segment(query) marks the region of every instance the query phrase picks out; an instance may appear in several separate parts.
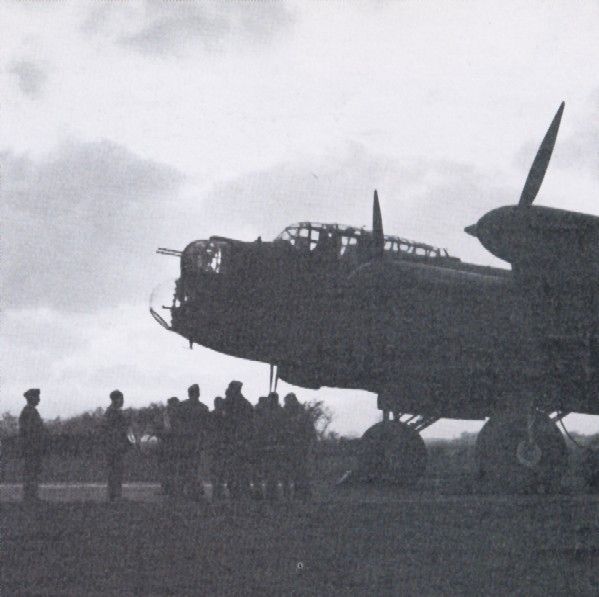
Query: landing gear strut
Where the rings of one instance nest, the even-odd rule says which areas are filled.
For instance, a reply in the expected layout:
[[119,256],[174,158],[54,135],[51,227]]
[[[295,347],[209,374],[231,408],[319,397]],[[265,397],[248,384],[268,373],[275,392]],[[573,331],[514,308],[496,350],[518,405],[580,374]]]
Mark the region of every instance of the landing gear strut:
[[563,438],[552,418],[537,410],[532,417],[519,412],[512,412],[493,415],[482,428],[478,436],[476,446],[476,454],[479,476],[485,490],[494,492],[515,493],[558,492],[567,462],[567,449]]
[[409,487],[414,486],[424,473],[426,468],[427,456],[425,444],[419,433],[426,420],[430,424],[435,421],[414,416],[404,421],[396,415],[392,421],[385,415],[383,421],[372,426],[364,433],[361,440],[359,458],[359,477],[370,483],[391,484],[403,487]]

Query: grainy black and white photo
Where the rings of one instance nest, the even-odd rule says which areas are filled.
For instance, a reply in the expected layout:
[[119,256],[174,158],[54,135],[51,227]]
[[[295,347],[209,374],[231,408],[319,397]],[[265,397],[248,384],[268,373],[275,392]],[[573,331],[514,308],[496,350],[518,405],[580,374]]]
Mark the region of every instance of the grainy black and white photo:
[[0,595],[258,595],[599,595],[599,2],[379,0],[138,0],[0,1],[0,333],[3,346],[0,376]]

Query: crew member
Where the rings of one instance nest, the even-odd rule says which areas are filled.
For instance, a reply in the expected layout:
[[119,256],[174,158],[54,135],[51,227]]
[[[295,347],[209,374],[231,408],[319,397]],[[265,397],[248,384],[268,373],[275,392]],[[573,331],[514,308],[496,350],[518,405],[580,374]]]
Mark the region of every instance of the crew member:
[[241,393],[242,383],[238,381],[231,381],[225,393],[225,401],[224,406],[225,412],[224,437],[226,452],[226,471],[230,495],[233,499],[251,494],[251,447],[253,439],[253,408],[251,404]]
[[122,411],[124,400],[122,392],[118,390],[114,390],[110,394],[111,405],[107,409],[104,418],[104,444],[107,461],[108,475],[107,491],[109,501],[121,500],[122,495],[123,468],[123,461],[125,453],[129,450],[132,445],[128,438],[128,422]]
[[261,433],[261,441],[263,448],[263,463],[265,491],[265,497],[272,502],[278,498],[278,488],[283,476],[284,422],[283,417],[283,410],[280,405],[279,401],[279,397],[276,392],[272,392],[268,395],[262,419],[262,423],[260,427]]
[[251,460],[253,487],[253,496],[257,499],[263,499],[263,487],[266,480],[266,469],[267,471],[266,459],[265,440],[267,423],[268,400],[268,396],[260,396],[254,410],[254,427],[251,451]]
[[213,488],[212,499],[217,500],[223,499],[225,495],[226,472],[225,459],[224,429],[225,421],[225,403],[223,397],[217,396],[214,400],[214,409],[211,415],[211,420],[210,429],[211,433],[210,442],[210,468],[212,488]]
[[198,471],[201,456],[207,433],[209,414],[209,408],[199,400],[200,390],[198,384],[192,384],[188,389],[188,399],[180,404],[179,410],[181,427],[179,436],[181,449],[179,454],[180,462],[180,489],[183,494],[192,499],[198,499],[204,495],[203,484],[199,478]]
[[40,389],[34,388],[27,390],[24,394],[27,404],[23,409],[19,418],[19,432],[24,463],[23,476],[23,497],[26,502],[33,502],[39,500],[39,476],[41,472],[43,454],[47,443],[47,432],[40,416],[36,408],[40,401]]
[[179,418],[178,409],[180,402],[177,397],[172,397],[167,400],[167,405],[163,413],[162,424],[159,439],[161,443],[160,451],[162,482],[162,489],[165,494],[172,495],[175,491],[178,477],[177,472],[176,443],[176,437],[179,432]]
[[312,419],[307,411],[299,402],[294,393],[288,393],[284,399],[284,418],[285,436],[283,492],[288,497],[292,496],[302,499],[309,499],[311,495],[311,487],[309,471],[310,453],[316,434]]

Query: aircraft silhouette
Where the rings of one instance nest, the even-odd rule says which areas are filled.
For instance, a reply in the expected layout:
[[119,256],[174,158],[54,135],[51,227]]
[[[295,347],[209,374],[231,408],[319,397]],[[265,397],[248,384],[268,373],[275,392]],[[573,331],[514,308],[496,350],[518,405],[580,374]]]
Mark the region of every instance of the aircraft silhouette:
[[[190,243],[182,252],[159,248],[158,253],[180,256],[181,273],[168,307],[151,306],[151,313],[160,324],[193,342],[233,356],[270,363],[285,382],[308,388],[327,386],[376,392],[384,420],[368,429],[362,438],[359,477],[407,485],[416,482],[426,467],[426,451],[419,432],[441,418],[488,419],[476,440],[479,476],[492,487],[511,490],[558,489],[568,455],[557,422],[571,412],[599,414],[599,336],[597,332],[599,217],[533,205],[549,163],[565,105],[561,104],[545,136],[526,180],[518,205],[494,209],[464,231],[476,237],[491,253],[511,264],[512,270],[467,264],[435,247],[384,234],[378,195],[374,192],[372,230],[341,225],[304,222],[287,227],[273,242],[246,242],[215,236]],[[168,308],[170,323],[161,315]]]

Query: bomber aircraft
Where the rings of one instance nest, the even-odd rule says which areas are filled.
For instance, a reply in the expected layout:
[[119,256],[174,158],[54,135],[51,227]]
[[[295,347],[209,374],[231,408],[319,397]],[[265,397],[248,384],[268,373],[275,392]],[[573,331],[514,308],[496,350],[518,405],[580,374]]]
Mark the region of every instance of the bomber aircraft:
[[441,418],[488,419],[478,435],[476,449],[479,478],[497,491],[557,491],[568,459],[563,436],[557,426],[569,412],[599,414],[599,340],[598,319],[599,217],[533,205],[550,161],[564,107],[561,103],[531,166],[518,203],[492,210],[464,231],[478,238],[485,248],[511,265],[511,270],[465,263],[435,247],[384,234],[378,196],[374,191],[372,229],[311,222],[290,225],[273,241],[246,242],[217,236],[191,242],[183,251],[161,249],[157,252],[180,257],[180,277],[176,280],[171,305],[151,304],[151,313],[160,324],[190,341],[226,354],[270,364],[280,378],[291,384],[314,389],[326,386],[375,392],[383,420],[366,430],[361,441],[359,478],[406,485],[416,483],[426,467],[426,450],[420,432]]

